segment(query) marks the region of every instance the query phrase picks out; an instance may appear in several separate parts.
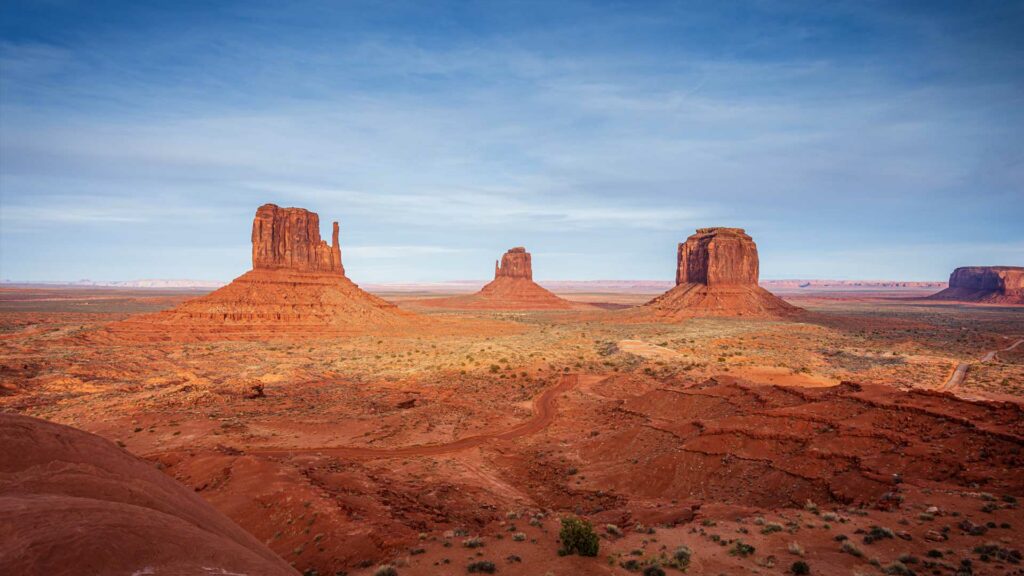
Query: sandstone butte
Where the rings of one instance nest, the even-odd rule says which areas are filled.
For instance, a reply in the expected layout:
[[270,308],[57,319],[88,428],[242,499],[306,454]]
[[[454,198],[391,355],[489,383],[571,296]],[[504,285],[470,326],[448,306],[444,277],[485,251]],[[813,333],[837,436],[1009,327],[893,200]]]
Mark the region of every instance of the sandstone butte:
[[553,310],[590,309],[589,305],[569,301],[559,297],[533,281],[531,254],[523,247],[515,247],[503,254],[500,262],[495,261],[494,279],[479,291],[470,295],[417,301],[423,306],[463,309],[511,310]]
[[348,278],[342,265],[338,223],[334,221],[331,245],[321,239],[318,214],[299,208],[282,208],[272,204],[265,204],[257,209],[252,228],[252,269],[225,286],[207,295],[190,300],[173,309],[133,318],[110,326],[115,332],[130,333],[140,338],[171,339],[184,335],[190,338],[274,335],[284,333],[353,333],[408,324],[415,320],[415,315],[361,289]]
[[678,245],[677,257],[676,286],[632,312],[642,317],[671,321],[697,316],[783,317],[795,315],[802,310],[777,297],[758,285],[759,262],[756,244],[742,228],[700,228],[684,242]]
[[20,415],[0,414],[0,532],[0,558],[6,574],[235,574],[294,575],[299,574],[263,544],[210,505],[197,494],[153,466],[100,437],[73,428]]
[[933,295],[929,299],[1002,304],[1024,304],[1024,267],[1002,266],[972,266],[956,268],[950,276],[948,288]]

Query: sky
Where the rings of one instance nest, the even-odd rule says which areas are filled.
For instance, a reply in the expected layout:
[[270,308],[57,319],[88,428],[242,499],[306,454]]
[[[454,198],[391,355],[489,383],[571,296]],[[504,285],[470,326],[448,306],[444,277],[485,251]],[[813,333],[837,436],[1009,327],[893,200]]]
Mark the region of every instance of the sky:
[[759,245],[762,278],[942,280],[961,265],[1024,265],[1024,2],[575,2],[359,2],[87,2],[0,2],[0,278],[8,280],[127,280],[149,278],[229,280],[250,268],[250,221],[261,203],[303,207],[319,213],[326,238],[332,220],[340,221],[343,262],[356,282],[419,282],[488,278],[500,253],[520,244],[533,253],[535,279],[674,279],[676,245],[701,226],[743,226]]

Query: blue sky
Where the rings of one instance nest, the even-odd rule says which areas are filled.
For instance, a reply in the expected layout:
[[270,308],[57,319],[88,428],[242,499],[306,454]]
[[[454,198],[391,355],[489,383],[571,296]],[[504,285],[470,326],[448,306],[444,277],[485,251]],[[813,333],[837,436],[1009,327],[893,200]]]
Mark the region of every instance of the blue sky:
[[340,220],[345,267],[357,283],[487,278],[498,255],[515,244],[529,247],[538,279],[672,279],[676,244],[700,226],[744,226],[759,244],[762,278],[944,279],[955,265],[1024,263],[1024,2],[425,2],[153,3],[4,1],[0,9],[0,278],[23,280],[182,278],[228,280],[249,268],[249,232],[255,208],[266,201],[318,211],[326,234],[331,220]]

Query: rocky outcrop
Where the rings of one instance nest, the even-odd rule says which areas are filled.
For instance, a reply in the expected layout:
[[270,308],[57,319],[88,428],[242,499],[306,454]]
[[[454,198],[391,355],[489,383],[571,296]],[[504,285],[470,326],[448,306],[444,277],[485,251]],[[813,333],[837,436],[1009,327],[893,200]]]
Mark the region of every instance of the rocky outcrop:
[[265,204],[257,209],[252,228],[252,250],[253,268],[227,285],[205,296],[188,301],[176,308],[155,314],[132,318],[112,326],[115,331],[145,339],[178,339],[201,340],[231,338],[260,339],[299,335],[306,336],[375,332],[408,325],[416,315],[400,310],[394,305],[363,290],[346,277],[342,264],[337,222],[333,224],[332,245],[320,239],[318,214],[299,208],[281,208],[273,204]]
[[590,305],[568,301],[556,295],[533,281],[531,254],[523,247],[516,247],[507,251],[495,265],[494,279],[475,294],[445,298],[439,298],[417,301],[417,304],[430,307],[461,309],[505,310],[552,310],[591,309]]
[[640,317],[671,321],[697,316],[724,316],[777,317],[794,315],[800,310],[758,286],[759,262],[756,244],[742,228],[700,228],[684,242],[678,245],[677,254],[676,287],[649,302],[634,313]]
[[743,229],[735,228],[701,228],[685,242],[678,244],[676,284],[694,283],[711,286],[722,285],[756,285],[758,281],[759,265],[756,245]]
[[521,278],[529,280],[533,280],[531,254],[527,252],[524,247],[516,247],[507,251],[501,258],[500,265],[496,260],[495,267],[495,279],[502,277],[509,278]]
[[956,268],[950,276],[948,288],[932,296],[931,299],[1004,304],[1024,304],[1024,267],[1000,266],[972,266]]
[[76,429],[24,416],[0,413],[0,536],[0,574],[242,574],[297,575],[296,571],[273,552],[185,486],[107,440]]
[[252,265],[254,270],[265,269],[275,270],[282,269],[344,275],[338,238],[339,230],[338,222],[333,222],[332,244],[328,245],[320,236],[319,218],[317,214],[301,208],[281,208],[273,204],[265,204],[257,209],[252,228]]

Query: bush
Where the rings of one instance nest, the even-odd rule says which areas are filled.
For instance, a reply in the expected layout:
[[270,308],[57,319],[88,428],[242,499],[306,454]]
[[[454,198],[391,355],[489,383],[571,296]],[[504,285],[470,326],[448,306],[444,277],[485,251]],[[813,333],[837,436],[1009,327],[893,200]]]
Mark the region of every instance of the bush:
[[685,546],[681,546],[674,551],[670,565],[679,570],[684,571],[687,569],[690,563],[692,555],[692,550]]
[[469,573],[483,573],[492,574],[496,571],[496,567],[494,563],[490,561],[475,561],[466,566]]
[[790,572],[795,575],[806,575],[810,574],[810,568],[808,564],[804,561],[800,560],[795,562],[791,565]]
[[656,565],[650,565],[645,567],[642,572],[643,576],[666,576],[665,572],[660,566]]
[[745,543],[741,540],[737,540],[734,544],[733,548],[728,553],[733,556],[745,557],[753,554],[756,550],[754,546]]
[[563,546],[560,551],[561,555],[577,554],[581,556],[597,556],[599,548],[599,539],[592,526],[588,521],[576,518],[563,518],[559,537]]
[[484,543],[482,539],[478,537],[473,537],[463,541],[463,546],[469,548],[476,548],[484,546]]
[[380,565],[374,572],[374,576],[398,576],[397,570],[394,566],[390,565]]

